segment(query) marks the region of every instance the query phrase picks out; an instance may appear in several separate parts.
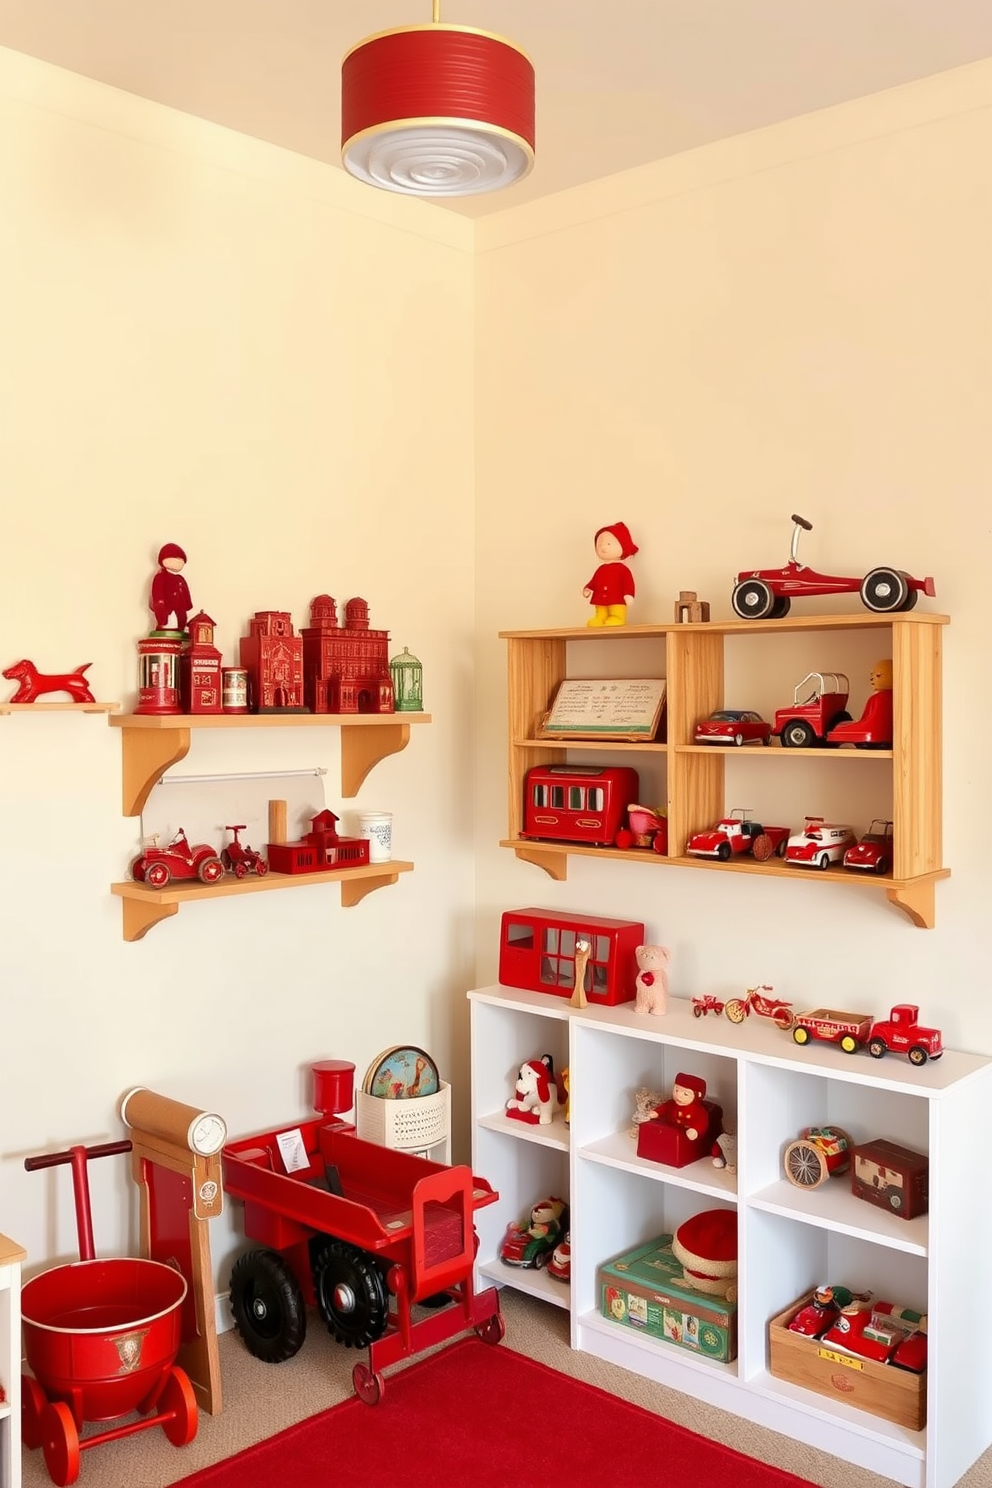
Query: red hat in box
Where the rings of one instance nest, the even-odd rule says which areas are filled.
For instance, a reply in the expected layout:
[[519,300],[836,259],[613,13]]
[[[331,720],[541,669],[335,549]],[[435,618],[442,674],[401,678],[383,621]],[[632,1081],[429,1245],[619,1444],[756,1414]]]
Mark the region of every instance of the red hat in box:
[[692,1090],[697,1099],[702,1100],[706,1093],[706,1082],[700,1077],[691,1074],[679,1073],[675,1079],[674,1084]]
[[672,1251],[684,1267],[687,1282],[697,1290],[724,1296],[737,1273],[737,1219],[734,1210],[715,1209],[697,1213],[678,1227],[672,1242]]

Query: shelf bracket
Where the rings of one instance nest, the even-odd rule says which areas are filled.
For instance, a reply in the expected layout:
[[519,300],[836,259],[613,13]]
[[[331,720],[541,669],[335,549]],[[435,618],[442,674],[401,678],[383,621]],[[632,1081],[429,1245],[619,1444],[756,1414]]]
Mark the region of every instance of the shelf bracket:
[[514,850],[518,859],[532,864],[542,869],[555,881],[567,881],[568,855],[566,851],[536,847],[515,846]]
[[935,925],[935,888],[933,879],[922,879],[914,882],[891,886],[886,889],[887,899],[905,913],[917,928],[932,929]]
[[175,903],[164,903],[150,899],[122,899],[123,921],[123,937],[126,942],[134,942],[144,937],[148,930],[161,921],[177,913],[179,906]]
[[190,728],[177,727],[160,729],[122,729],[123,782],[122,807],[124,816],[139,816],[151,791],[168,768],[185,757],[190,747]]
[[381,877],[345,880],[341,881],[341,902],[343,908],[354,907],[367,895],[382,887],[394,884],[398,881],[398,874],[385,872]]
[[381,760],[404,749],[410,740],[410,725],[406,723],[362,726],[350,723],[341,728],[341,760],[342,794],[347,798],[356,796],[367,775]]

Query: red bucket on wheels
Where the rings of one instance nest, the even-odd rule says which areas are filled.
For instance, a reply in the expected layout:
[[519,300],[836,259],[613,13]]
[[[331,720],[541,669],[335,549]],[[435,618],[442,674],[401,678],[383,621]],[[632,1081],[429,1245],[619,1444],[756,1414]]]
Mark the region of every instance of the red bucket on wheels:
[[[81,1260],[46,1271],[26,1283],[22,1291],[22,1316],[26,1360],[33,1374],[23,1377],[22,1437],[27,1448],[42,1446],[50,1477],[63,1488],[77,1479],[82,1449],[161,1424],[173,1445],[185,1445],[195,1437],[198,1418],[196,1400],[188,1377],[174,1363],[181,1341],[181,1311],[188,1285],[181,1273],[157,1261],[129,1258],[101,1260],[94,1258],[86,1166],[88,1158],[130,1151],[130,1141],[91,1148],[75,1147],[66,1152],[25,1160],[27,1169],[72,1163]],[[80,1439],[79,1434],[85,1422],[106,1422],[136,1411],[144,1418]]]

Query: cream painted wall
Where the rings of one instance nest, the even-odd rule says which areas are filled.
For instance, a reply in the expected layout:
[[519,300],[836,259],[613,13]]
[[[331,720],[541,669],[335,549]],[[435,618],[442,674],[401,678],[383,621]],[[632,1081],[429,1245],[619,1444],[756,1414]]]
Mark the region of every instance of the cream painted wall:
[[[987,931],[992,872],[984,827],[992,704],[988,684],[992,355],[992,193],[992,62],[726,142],[478,223],[478,544],[477,866],[479,983],[495,980],[500,911],[534,903],[645,920],[649,937],[672,945],[675,991],[727,993],[763,981],[804,1008],[823,1004],[881,1011],[898,999],[916,1000],[952,1046],[992,1052]],[[878,893],[803,880],[788,881],[573,858],[563,884],[495,846],[506,830],[503,629],[584,625],[595,529],[622,518],[637,540],[635,621],[670,621],[677,590],[692,587],[712,603],[714,619],[730,618],[731,577],[742,567],[776,565],[787,559],[793,510],[814,521],[802,556],[824,572],[861,574],[882,561],[937,578],[936,608],[953,617],[945,633],[945,859],[954,876],[937,887],[937,929],[918,931]],[[887,765],[729,764],[727,808],[743,804],[776,823],[843,810],[847,785],[856,826],[888,810]],[[808,670],[848,669],[859,706],[878,641],[850,647],[805,638],[763,650],[734,646],[730,704],[774,709]],[[806,612],[846,608],[843,599],[805,605]]]
[[[119,1138],[116,1100],[135,1083],[223,1112],[235,1134],[295,1120],[309,1111],[308,1063],[333,1055],[365,1066],[389,1042],[427,1043],[451,1078],[466,1065],[463,990],[473,979],[474,852],[470,753],[474,628],[471,227],[429,205],[388,200],[323,167],[10,53],[0,53],[0,530],[0,651],[5,666],[25,653],[49,671],[88,661],[97,696],[134,704],[136,638],[148,631],[147,590],[161,542],[182,542],[194,601],[210,610],[227,660],[254,609],[288,607],[299,626],[315,593],[366,597],[374,621],[422,658],[433,725],[413,729],[409,749],[381,764],[352,803],[342,803],[336,730],[198,734],[179,773],[327,767],[327,805],[392,809],[395,856],[414,859],[417,869],[347,912],[327,885],[190,907],[134,945],[122,942],[120,903],[108,893],[138,845],[139,822],[120,816],[120,735],[99,715],[0,716],[3,857],[0,886],[0,1227],[27,1246],[31,1268],[76,1252],[69,1174],[25,1174],[22,1157],[39,1150]],[[133,1201],[123,1159],[93,1165],[97,1249],[112,1254],[134,1244]],[[238,1234],[227,1217],[213,1228],[218,1274]],[[279,784],[246,787],[245,810],[260,809]]]

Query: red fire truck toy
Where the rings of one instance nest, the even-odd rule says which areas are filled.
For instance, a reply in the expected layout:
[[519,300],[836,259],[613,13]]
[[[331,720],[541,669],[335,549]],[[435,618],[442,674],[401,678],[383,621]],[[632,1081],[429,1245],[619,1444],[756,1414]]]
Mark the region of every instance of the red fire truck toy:
[[943,1051],[940,1030],[923,1027],[918,1023],[918,1005],[900,1004],[892,1008],[888,1019],[873,1021],[869,1015],[821,1008],[808,1013],[796,1015],[793,1037],[797,1044],[806,1045],[813,1039],[837,1043],[848,1054],[866,1046],[873,1058],[881,1058],[888,1052],[905,1053],[913,1065],[920,1067],[930,1059],[938,1059]]

